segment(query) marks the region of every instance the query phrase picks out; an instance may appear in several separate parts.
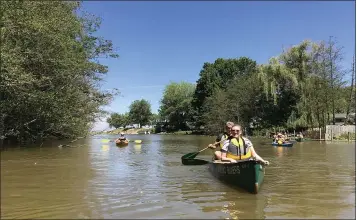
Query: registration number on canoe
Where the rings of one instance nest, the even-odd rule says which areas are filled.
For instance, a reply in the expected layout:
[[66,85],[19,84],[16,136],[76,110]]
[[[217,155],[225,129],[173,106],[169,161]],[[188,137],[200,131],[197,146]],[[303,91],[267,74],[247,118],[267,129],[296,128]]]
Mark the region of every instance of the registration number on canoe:
[[240,167],[238,166],[227,167],[221,166],[223,167],[218,167],[218,173],[225,174],[240,174]]

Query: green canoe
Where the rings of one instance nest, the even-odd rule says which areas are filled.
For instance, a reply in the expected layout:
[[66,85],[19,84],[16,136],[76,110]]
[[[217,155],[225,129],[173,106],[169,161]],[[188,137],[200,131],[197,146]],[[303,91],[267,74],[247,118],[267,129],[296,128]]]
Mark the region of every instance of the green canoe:
[[209,170],[213,176],[222,181],[232,185],[237,186],[248,191],[249,192],[257,194],[263,182],[265,171],[265,167],[258,162],[253,160],[235,163],[228,162],[224,162],[219,160],[216,160],[209,163]]

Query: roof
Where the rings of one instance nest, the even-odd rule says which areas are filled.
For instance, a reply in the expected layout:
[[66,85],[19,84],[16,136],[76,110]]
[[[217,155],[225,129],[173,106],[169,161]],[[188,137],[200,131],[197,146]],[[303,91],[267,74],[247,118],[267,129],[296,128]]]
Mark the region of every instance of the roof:
[[[335,118],[346,118],[346,113],[336,113],[335,116]],[[350,118],[351,117],[355,117],[356,115],[356,113],[349,113]]]
[[335,113],[335,118],[346,118],[346,113],[337,113],[336,115]]

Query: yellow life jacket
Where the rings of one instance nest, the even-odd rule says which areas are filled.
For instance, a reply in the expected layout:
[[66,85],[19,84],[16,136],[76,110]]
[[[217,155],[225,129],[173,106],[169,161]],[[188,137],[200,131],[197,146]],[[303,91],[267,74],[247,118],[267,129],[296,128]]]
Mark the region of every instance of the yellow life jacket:
[[[227,156],[227,158],[231,158],[235,160],[240,161],[247,160],[252,157],[252,153],[250,147],[247,147],[243,138],[240,137],[238,141],[237,138],[232,138],[230,139],[230,143],[228,147]],[[244,150],[241,150],[242,149]]]

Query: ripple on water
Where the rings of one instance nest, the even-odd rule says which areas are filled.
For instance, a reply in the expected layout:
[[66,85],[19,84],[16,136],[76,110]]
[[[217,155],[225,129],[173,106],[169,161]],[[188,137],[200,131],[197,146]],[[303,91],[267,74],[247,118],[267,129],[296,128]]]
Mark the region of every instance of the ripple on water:
[[[193,136],[147,135],[129,137],[144,140],[140,147],[132,144],[121,149],[110,143],[103,148],[100,140],[91,141],[89,147],[64,149],[50,148],[42,150],[20,151],[14,150],[1,155],[1,218],[57,218],[61,219],[78,218],[184,218],[216,219],[229,218],[235,219],[290,218],[353,218],[355,209],[354,205],[355,189],[354,146],[344,145],[337,150],[335,145],[328,145],[313,142],[294,145],[293,149],[278,149],[268,145],[259,145],[259,141],[253,142],[258,153],[272,164],[267,168],[264,183],[258,195],[254,195],[225,185],[211,176],[206,166],[182,166],[181,155],[201,149],[211,142],[211,138]],[[201,153],[197,158],[211,159],[210,151]],[[102,136],[109,139],[114,137]]]

